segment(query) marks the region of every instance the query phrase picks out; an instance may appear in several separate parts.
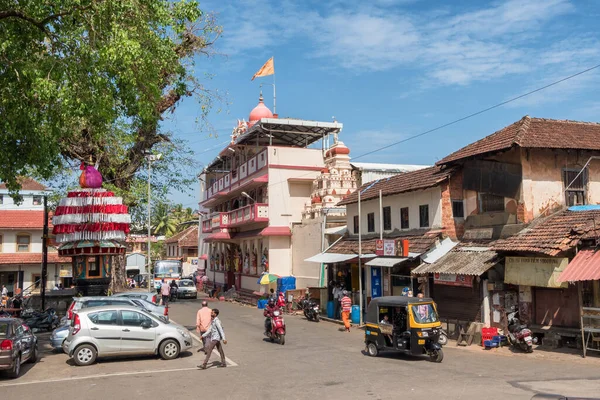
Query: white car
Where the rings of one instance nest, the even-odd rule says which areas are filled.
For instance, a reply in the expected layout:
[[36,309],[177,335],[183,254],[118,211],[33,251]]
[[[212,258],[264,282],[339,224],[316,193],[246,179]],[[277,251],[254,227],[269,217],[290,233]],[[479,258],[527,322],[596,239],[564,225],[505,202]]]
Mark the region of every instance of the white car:
[[177,298],[197,298],[197,290],[193,280],[189,279],[183,279],[178,282]]
[[193,343],[191,335],[185,327],[162,320],[151,313],[132,306],[122,306],[111,305],[82,309],[74,314],[68,336],[63,343],[63,351],[70,356],[77,365],[82,366],[93,364],[97,357],[143,355],[158,354],[165,360],[177,358],[181,352],[190,349]]

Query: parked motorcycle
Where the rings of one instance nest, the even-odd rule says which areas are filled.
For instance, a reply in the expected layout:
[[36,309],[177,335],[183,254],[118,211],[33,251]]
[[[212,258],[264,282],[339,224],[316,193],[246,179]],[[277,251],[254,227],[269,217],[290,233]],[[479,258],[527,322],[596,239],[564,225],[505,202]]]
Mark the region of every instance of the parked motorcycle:
[[537,338],[533,337],[532,332],[526,325],[520,323],[518,316],[519,312],[514,307],[512,312],[507,314],[508,328],[508,337],[510,342],[514,347],[518,347],[522,350],[528,353],[533,353],[533,345],[538,342]]
[[55,310],[52,308],[50,308],[43,312],[34,311],[27,314],[29,316],[26,318],[24,317],[26,325],[30,327],[32,331],[51,331],[55,329],[59,326],[60,322]]
[[170,288],[170,296],[169,301],[171,302],[175,302],[177,298],[178,288],[174,286],[173,286],[171,287]]
[[277,339],[281,345],[285,345],[285,337],[286,329],[284,320],[282,314],[281,310],[277,310],[272,313],[270,324],[270,329],[265,333],[268,338],[274,343]]
[[319,322],[320,318],[320,309],[318,304],[314,300],[308,299],[304,299],[300,301],[300,305],[307,320],[312,321]]

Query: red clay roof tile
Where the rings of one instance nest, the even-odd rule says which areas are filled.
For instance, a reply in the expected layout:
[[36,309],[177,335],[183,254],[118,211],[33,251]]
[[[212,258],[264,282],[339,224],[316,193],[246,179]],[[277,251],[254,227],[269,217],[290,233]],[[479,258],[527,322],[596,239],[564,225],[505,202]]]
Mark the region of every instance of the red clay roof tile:
[[[19,183],[21,184],[21,190],[42,191],[48,190],[47,189],[47,187],[31,178],[25,177],[19,179]],[[7,188],[5,183],[0,183],[0,189],[5,189]]]

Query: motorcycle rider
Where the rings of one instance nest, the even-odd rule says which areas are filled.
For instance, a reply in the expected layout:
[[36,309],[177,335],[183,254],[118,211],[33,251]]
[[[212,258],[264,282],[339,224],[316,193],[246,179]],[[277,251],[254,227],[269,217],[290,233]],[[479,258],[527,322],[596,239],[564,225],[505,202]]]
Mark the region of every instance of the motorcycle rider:
[[267,305],[265,308],[264,313],[263,313],[266,318],[265,323],[265,333],[268,333],[271,329],[271,321],[274,312],[279,310],[279,308],[276,304],[274,299],[271,297],[268,301]]

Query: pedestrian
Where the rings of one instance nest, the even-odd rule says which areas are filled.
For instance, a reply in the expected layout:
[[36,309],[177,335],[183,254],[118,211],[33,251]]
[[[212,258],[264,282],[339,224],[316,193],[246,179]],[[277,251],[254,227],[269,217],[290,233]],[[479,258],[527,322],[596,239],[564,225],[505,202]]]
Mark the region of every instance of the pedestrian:
[[340,319],[340,301],[342,296],[342,290],[341,285],[336,282],[333,283],[333,288],[332,292],[334,300],[334,318],[336,319]]
[[342,315],[342,319],[344,323],[345,330],[350,333],[350,314],[352,305],[352,301],[348,295],[348,291],[344,290],[343,292],[343,296],[341,300]]
[[198,310],[197,314],[196,323],[196,328],[197,332],[201,335],[202,343],[202,348],[198,351],[202,351],[206,353],[206,340],[203,335],[209,330],[211,322],[212,314],[212,310],[208,306],[207,300],[203,300],[201,305],[203,306]]
[[203,337],[207,338],[208,346],[206,349],[206,357],[202,365],[198,365],[198,368],[203,369],[207,369],[207,364],[214,348],[217,347],[221,358],[221,364],[217,367],[222,368],[227,367],[225,355],[223,349],[223,344],[228,344],[220,321],[218,317],[219,313],[219,309],[213,309],[211,313],[212,318],[209,330],[203,334]]
[[168,305],[168,301],[170,296],[170,286],[166,283],[164,279],[162,279],[161,282],[161,287],[160,287],[162,298],[162,305]]
[[1,295],[4,297],[8,297],[8,290],[5,285],[2,285],[2,290]]

